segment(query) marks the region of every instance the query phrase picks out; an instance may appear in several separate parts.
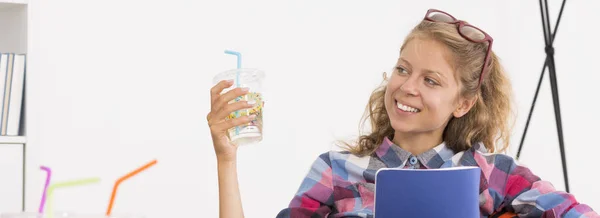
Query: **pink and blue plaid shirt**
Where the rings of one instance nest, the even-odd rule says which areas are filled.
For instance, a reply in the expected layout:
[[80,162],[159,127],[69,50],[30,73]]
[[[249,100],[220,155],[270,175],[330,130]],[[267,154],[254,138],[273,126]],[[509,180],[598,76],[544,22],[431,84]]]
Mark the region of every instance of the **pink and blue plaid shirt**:
[[415,156],[395,145],[386,137],[383,142],[372,156],[359,157],[345,151],[340,152],[332,151],[320,155],[316,160],[287,208],[281,211],[277,216],[278,218],[329,217],[363,217],[372,218],[374,206],[374,181],[377,170],[381,168],[422,168],[429,169],[462,166],[477,166],[481,168],[480,198],[479,204],[481,217],[492,217],[499,212],[509,212],[514,213],[519,217],[554,217],[583,218],[600,217],[597,213],[588,206],[580,203],[569,193],[558,191],[548,182],[541,180],[527,168],[518,164],[512,157],[502,154],[492,154],[487,152],[484,146],[477,144],[467,151],[455,153],[443,143],[436,147],[420,155]]

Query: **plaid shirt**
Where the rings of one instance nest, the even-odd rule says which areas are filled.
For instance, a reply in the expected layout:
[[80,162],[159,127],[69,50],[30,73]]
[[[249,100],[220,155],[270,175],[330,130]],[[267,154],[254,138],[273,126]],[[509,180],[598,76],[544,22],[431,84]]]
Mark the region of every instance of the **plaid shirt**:
[[333,151],[320,155],[313,164],[308,174],[302,182],[296,194],[291,201],[288,208],[281,211],[276,217],[281,218],[322,217],[373,217],[374,201],[374,183],[376,171],[381,168],[422,168],[429,169],[462,166],[477,166],[481,168],[480,198],[479,204],[481,217],[498,217],[497,213],[507,212],[514,213],[520,217],[567,217],[588,218],[600,216],[587,205],[578,203],[572,195],[564,192],[556,191],[549,182],[541,180],[527,168],[518,164],[514,159],[507,155],[487,153],[485,147],[478,143],[466,151],[455,153],[443,143],[421,155],[415,156],[395,145],[386,137],[383,142],[373,155],[362,157],[355,156],[346,151],[339,152]]

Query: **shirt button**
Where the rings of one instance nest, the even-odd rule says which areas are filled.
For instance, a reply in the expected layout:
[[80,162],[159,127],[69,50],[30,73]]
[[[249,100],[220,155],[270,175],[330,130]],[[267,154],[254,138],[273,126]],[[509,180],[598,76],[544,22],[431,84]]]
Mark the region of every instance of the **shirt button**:
[[411,158],[410,156],[409,162],[411,165],[415,165],[417,162],[418,161],[416,157],[412,156]]

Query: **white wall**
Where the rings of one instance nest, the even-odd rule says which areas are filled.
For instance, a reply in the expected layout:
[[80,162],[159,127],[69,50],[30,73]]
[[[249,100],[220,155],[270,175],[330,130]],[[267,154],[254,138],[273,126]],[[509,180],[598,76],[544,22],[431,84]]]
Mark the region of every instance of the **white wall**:
[[[246,217],[272,217],[289,202],[313,160],[321,153],[331,149],[334,139],[356,136],[359,120],[370,93],[380,81],[382,72],[392,70],[402,38],[421,19],[428,8],[441,9],[482,28],[495,38],[494,50],[502,59],[512,79],[519,115],[514,131],[512,153],[516,151],[544,59],[540,12],[537,1],[391,1],[205,1],[154,1],[114,0],[96,1],[62,0],[47,1],[31,0],[30,61],[28,76],[28,153],[27,210],[37,210],[44,173],[38,170],[41,164],[53,167],[55,181],[94,176],[102,177],[102,184],[57,192],[55,208],[61,210],[102,213],[106,208],[113,182],[120,176],[154,158],[158,158],[159,164],[121,186],[114,211],[141,213],[151,218],[193,216],[218,217],[216,162],[205,117],[209,110],[209,94],[212,78],[216,73],[235,67],[235,59],[222,53],[226,48],[242,52],[244,66],[264,69],[267,74],[265,120],[265,139],[260,145],[244,147],[239,150],[240,181]],[[592,28],[600,18],[594,9],[600,6],[599,1],[586,0],[567,3],[556,41],[556,58],[571,190],[579,200],[600,210],[600,189],[595,181],[600,163],[596,160],[600,149],[595,137],[600,116],[596,111],[599,75],[596,66],[598,45]],[[564,189],[549,83],[546,76],[521,159],[536,173],[555,184],[558,189]],[[550,5],[552,20],[556,19],[560,1],[552,0]]]

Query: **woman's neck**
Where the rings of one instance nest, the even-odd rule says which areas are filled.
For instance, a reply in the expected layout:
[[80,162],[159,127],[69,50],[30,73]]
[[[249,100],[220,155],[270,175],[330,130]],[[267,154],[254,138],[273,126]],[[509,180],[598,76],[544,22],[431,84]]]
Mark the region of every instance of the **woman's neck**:
[[443,139],[442,138],[442,132],[438,133],[436,130],[432,132],[422,133],[405,133],[395,132],[394,137],[392,141],[401,148],[407,151],[416,156],[421,154],[437,146],[442,143]]

